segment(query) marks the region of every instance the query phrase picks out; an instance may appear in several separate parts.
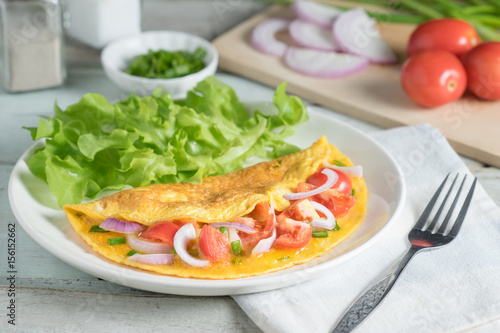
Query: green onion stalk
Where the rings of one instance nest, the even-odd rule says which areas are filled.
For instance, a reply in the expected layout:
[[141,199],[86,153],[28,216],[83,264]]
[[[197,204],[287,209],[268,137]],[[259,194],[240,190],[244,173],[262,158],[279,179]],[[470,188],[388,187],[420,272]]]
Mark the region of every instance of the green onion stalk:
[[[448,17],[459,19],[466,21],[473,25],[481,37],[483,41],[500,41],[500,0],[422,0],[418,1],[414,0],[346,0],[342,3],[350,2],[354,4],[365,5],[370,6],[366,13],[379,22],[419,24],[428,20]],[[346,10],[350,8],[343,6],[337,6],[335,1],[323,0],[315,0],[315,1]],[[294,0],[260,0],[262,1],[276,3],[286,3],[290,4]],[[382,10],[376,11],[377,6]]]

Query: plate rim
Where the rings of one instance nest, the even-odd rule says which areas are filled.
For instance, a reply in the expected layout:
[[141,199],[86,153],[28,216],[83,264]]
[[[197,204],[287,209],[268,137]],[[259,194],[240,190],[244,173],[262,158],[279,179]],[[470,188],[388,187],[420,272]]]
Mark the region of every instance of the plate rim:
[[[402,170],[392,155],[378,142],[373,138],[349,124],[343,121],[328,115],[329,109],[307,104],[309,114],[318,113],[340,126],[346,127],[374,145],[383,153],[396,172],[399,180],[397,190],[401,194],[398,198],[393,211],[383,226],[368,239],[355,248],[327,261],[308,267],[301,268],[297,266],[264,275],[233,279],[206,279],[166,276],[117,264],[99,255],[102,262],[93,265],[85,264],[80,260],[74,260],[69,253],[60,250],[41,235],[25,220],[14,204],[13,191],[13,185],[16,180],[15,177],[25,160],[28,154],[42,144],[40,140],[34,142],[20,157],[16,163],[10,175],[8,185],[8,196],[11,209],[16,219],[29,236],[49,252],[67,264],[94,276],[129,287],[160,293],[190,296],[225,296],[243,294],[272,290],[292,285],[312,279],[336,266],[349,260],[365,251],[380,239],[395,222],[403,210],[406,199],[406,185]],[[242,104],[267,104],[269,102],[249,101]],[[283,285],[283,276],[293,282]],[[111,264],[116,267],[112,271],[104,264]]]

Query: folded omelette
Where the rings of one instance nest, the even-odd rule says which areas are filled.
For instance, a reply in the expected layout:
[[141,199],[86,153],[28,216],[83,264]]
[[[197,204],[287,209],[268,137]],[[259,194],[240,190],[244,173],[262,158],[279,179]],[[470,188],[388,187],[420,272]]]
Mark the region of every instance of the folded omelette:
[[[284,195],[313,187],[305,182],[326,164],[352,166],[351,161],[322,137],[310,147],[286,156],[223,175],[208,177],[199,184],[184,183],[156,184],[122,191],[92,202],[80,204],[68,204],[63,207],[68,220],[76,232],[99,254],[114,262],[166,275],[192,278],[231,279],[259,275],[283,269],[308,262],[326,253],[350,235],[362,221],[366,213],[367,189],[362,177],[348,177],[353,189],[347,194],[333,190],[343,201],[352,203],[346,211],[335,217],[336,227],[330,230],[314,227],[311,223],[312,218],[327,219],[326,215],[317,211],[312,211],[308,200],[322,202],[317,199],[325,193],[301,200],[286,200]],[[166,221],[175,223],[178,229],[194,228],[196,237],[183,242],[174,239],[165,248],[165,257],[169,256],[170,261],[165,264],[135,259],[139,256],[149,256],[133,248],[129,237],[160,245],[162,239],[144,239],[148,229]],[[110,218],[139,227],[133,234],[99,228]],[[301,237],[307,244],[277,241],[284,232],[287,237]],[[216,246],[221,254],[214,260],[209,246]],[[228,233],[231,223],[244,224],[245,228],[237,228]],[[269,207],[268,214],[262,218],[262,207]],[[219,243],[207,243],[207,239],[216,239]],[[254,250],[258,247],[265,250],[257,254]],[[196,265],[192,262],[205,263],[204,265]],[[180,238],[178,231],[173,237]],[[301,217],[296,221],[297,211]],[[179,249],[181,243],[187,248]],[[190,255],[190,260],[183,260]]]

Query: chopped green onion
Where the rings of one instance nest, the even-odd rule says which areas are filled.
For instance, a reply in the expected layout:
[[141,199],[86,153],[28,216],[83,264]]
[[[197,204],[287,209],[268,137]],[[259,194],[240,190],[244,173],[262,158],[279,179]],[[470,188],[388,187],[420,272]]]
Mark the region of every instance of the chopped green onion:
[[343,167],[347,166],[342,162],[338,160],[334,160],[333,163],[334,165],[342,167]]
[[354,196],[356,193],[355,189],[353,187],[351,191],[351,196]]
[[98,225],[94,225],[90,228],[89,232],[104,233],[110,232],[107,230],[103,229]]
[[281,257],[275,260],[277,260],[278,261],[282,261],[287,260],[291,257],[287,256],[283,256],[285,257]]
[[241,244],[240,240],[236,240],[236,241],[231,242],[231,247],[234,254],[237,255],[241,254],[242,250]]
[[194,52],[190,52],[181,50],[175,51],[169,51],[162,49],[155,51],[149,50],[147,54],[140,55],[134,58],[125,73],[132,75],[149,78],[160,78],[165,79],[185,76],[191,74],[198,72],[204,68],[205,66],[203,59],[206,53],[205,49],[199,47]]
[[126,243],[126,238],[124,237],[119,237],[115,238],[108,238],[108,241],[109,245],[117,245]]
[[129,257],[140,252],[137,251],[132,249],[133,250],[131,250],[125,255]]
[[235,258],[230,261],[234,264],[241,265],[243,261],[242,260],[241,258]]
[[177,254],[174,248],[171,248],[170,250],[170,254],[175,254],[173,255]]
[[328,238],[328,232],[325,230],[322,230],[318,231],[313,231],[312,233],[312,237],[319,238]]
[[226,227],[220,227],[219,230],[220,232],[226,235],[227,235],[228,232]]

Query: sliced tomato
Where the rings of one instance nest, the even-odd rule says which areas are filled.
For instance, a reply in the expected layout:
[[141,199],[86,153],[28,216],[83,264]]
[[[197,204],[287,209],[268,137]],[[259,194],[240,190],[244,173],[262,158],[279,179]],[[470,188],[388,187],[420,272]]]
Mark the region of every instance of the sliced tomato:
[[162,222],[158,222],[149,227],[144,231],[140,235],[140,237],[151,240],[156,240],[166,244],[171,247],[173,247],[173,240],[176,233],[180,228],[180,226],[174,222],[170,221],[164,221]]
[[254,224],[253,228],[257,230],[257,232],[252,234],[240,232],[238,233],[240,237],[243,247],[247,249],[252,249],[261,240],[270,237],[272,234],[274,226],[274,214],[270,214],[270,207],[268,203],[263,203],[257,205],[253,212],[246,217],[250,217],[254,218]]
[[228,237],[221,232],[218,228],[212,227],[208,225],[204,225],[201,230],[199,238],[199,244],[201,252],[212,262],[214,262],[227,259],[229,254],[228,243]]
[[[350,194],[352,189],[352,185],[350,177],[344,173],[340,171],[334,169],[328,168],[337,173],[338,177],[337,182],[330,188],[335,189],[345,194]],[[327,181],[327,176],[320,172],[326,168],[321,168],[320,170],[308,178],[307,178],[306,182],[313,185],[317,186],[317,187],[322,185]]]
[[247,216],[249,217],[259,221],[265,221],[268,219],[270,206],[268,202],[262,202],[257,204],[254,208],[254,210]]
[[312,229],[307,223],[297,221],[287,218],[277,225],[277,237],[274,246],[278,247],[289,248],[302,248],[306,246],[309,242],[312,236]]
[[[337,217],[345,213],[354,205],[356,201],[355,197],[349,194],[345,194],[335,189],[328,189],[319,194],[313,196],[309,199],[313,201],[317,202],[325,206],[332,212],[335,217]],[[311,184],[300,182],[297,187],[297,192],[304,192],[309,191],[317,187]]]
[[294,202],[281,213],[277,217],[277,222],[279,223],[283,221],[284,219],[288,218],[299,221],[305,221],[310,222],[315,218],[319,218],[319,216],[315,209],[313,208],[309,199],[303,199]]

